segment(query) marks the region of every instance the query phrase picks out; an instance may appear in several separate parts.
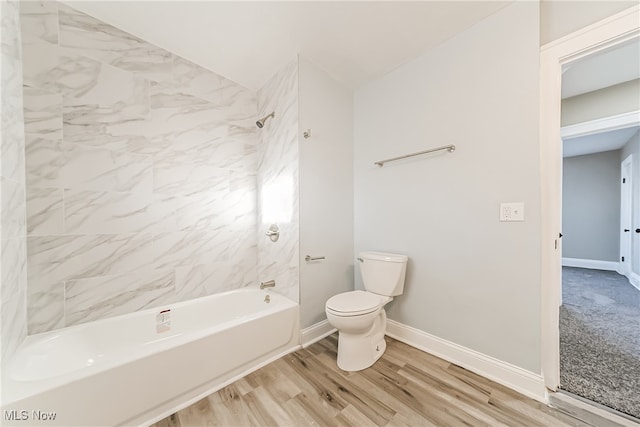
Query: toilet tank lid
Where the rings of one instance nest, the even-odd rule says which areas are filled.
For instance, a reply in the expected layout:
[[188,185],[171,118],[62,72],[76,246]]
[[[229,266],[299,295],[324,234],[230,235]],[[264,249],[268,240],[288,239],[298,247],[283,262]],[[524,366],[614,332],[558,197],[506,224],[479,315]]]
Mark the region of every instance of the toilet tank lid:
[[374,260],[390,262],[406,262],[409,260],[407,255],[387,253],[383,252],[368,251],[366,252],[361,252],[359,255],[360,258]]

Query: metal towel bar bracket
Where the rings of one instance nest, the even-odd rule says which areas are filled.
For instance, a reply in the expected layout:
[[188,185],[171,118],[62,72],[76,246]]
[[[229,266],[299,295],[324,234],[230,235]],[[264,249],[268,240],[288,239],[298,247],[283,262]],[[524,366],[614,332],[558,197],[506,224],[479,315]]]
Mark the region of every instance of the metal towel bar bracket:
[[446,150],[449,152],[454,152],[456,148],[455,145],[448,145],[444,146],[431,149],[413,153],[402,156],[387,159],[376,162],[373,164],[382,167],[385,163],[412,157],[438,151]]

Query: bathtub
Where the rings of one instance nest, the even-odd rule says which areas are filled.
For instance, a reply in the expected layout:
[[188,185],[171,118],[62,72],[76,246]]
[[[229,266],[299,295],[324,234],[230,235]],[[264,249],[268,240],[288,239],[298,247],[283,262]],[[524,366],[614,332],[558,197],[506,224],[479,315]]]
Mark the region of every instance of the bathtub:
[[2,373],[2,425],[92,426],[149,425],[217,390],[256,369],[290,352],[299,348],[299,308],[297,304],[277,294],[261,290],[243,289],[66,328],[28,337],[5,366]]

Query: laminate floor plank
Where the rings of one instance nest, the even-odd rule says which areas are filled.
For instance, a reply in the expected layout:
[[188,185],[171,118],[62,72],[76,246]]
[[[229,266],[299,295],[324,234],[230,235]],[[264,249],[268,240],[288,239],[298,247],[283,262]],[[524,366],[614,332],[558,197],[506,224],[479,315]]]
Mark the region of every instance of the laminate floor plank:
[[249,408],[238,389],[234,383],[209,396],[208,397],[211,411],[215,414],[216,425],[222,426],[237,425],[249,426],[258,425],[255,419],[251,417]]
[[396,340],[386,337],[387,343],[393,342],[392,346],[387,345],[386,356],[388,351],[390,355],[393,355],[405,361],[411,361],[414,365],[423,363],[427,368],[434,365],[439,366],[444,369],[448,368],[451,364],[447,361],[438,357],[415,348]]
[[328,405],[323,399],[319,399],[315,396],[310,396],[305,393],[301,393],[293,399],[298,405],[306,411],[308,415],[319,424],[323,426],[330,427],[337,425],[336,417],[340,415],[341,411],[335,410],[337,409]]
[[[397,412],[390,422],[400,425],[410,421],[412,425],[427,425],[424,416],[405,404],[396,395],[396,393],[391,393],[379,384],[370,380],[368,376],[363,375],[363,370],[357,375],[349,376],[349,381],[357,386],[361,389],[366,390],[374,398],[392,408]],[[322,361],[324,366],[328,369],[339,370],[334,360],[325,355],[318,355],[317,358]],[[398,416],[399,412],[403,416]]]
[[[289,355],[272,363],[269,367],[276,369],[284,376],[290,379],[302,392],[297,395],[295,399],[310,412],[315,420],[322,421],[326,424],[327,417],[332,418],[339,414],[344,407],[337,404],[337,402],[327,398],[327,394],[320,388],[310,383],[293,368],[288,362],[291,356]],[[316,416],[313,414],[317,411],[322,416]]]
[[382,403],[373,398],[365,391],[361,389],[354,384],[348,382],[345,376],[337,372],[325,369],[321,363],[316,358],[306,361],[314,372],[321,372],[321,375],[314,375],[315,380],[320,382],[326,388],[335,396],[346,403],[345,407],[350,404],[360,411],[377,425],[384,425],[395,415],[395,411]]
[[348,404],[348,402],[344,401],[334,390],[333,384],[322,375],[322,370],[313,370],[308,362],[312,359],[299,359],[295,353],[285,356],[285,361],[295,370],[297,374],[307,382],[323,400],[331,406],[341,412]]
[[[506,427],[512,425],[507,418],[487,405],[486,404],[478,408],[478,402],[465,393],[462,393],[455,389],[450,388],[432,377],[433,381],[425,381],[413,375],[407,375],[407,378],[419,389],[418,394],[422,395],[426,394],[432,396],[445,407],[451,406],[456,407],[472,416],[479,421],[476,425],[482,425]],[[406,371],[401,370],[400,374],[406,374]]]
[[387,425],[386,427],[413,427],[417,426],[426,427],[439,427],[438,425],[423,417],[416,419],[410,416],[410,414],[403,412],[398,412]]
[[243,396],[243,399],[249,408],[250,413],[255,419],[258,425],[265,426],[286,426],[293,425],[293,420],[287,414],[281,406],[276,403],[276,402],[263,387],[259,387]]
[[243,395],[253,390],[255,387],[248,383],[247,378],[248,377],[244,377],[234,382],[234,384],[239,392]]
[[283,404],[302,391],[289,378],[278,371],[273,369],[261,369],[251,374],[254,378],[256,382],[261,384],[273,397],[279,404]]
[[[405,404],[426,418],[440,426],[456,426],[460,425],[479,426],[487,426],[491,423],[484,422],[473,414],[462,409],[457,401],[451,406],[451,401],[456,399],[450,399],[444,398],[444,393],[439,394],[435,392],[437,390],[429,390],[412,381],[398,374],[398,378],[402,378],[406,381],[404,384],[397,380],[390,379],[389,377],[381,377],[378,384],[385,389],[388,393],[393,394]],[[370,370],[365,376],[372,378],[376,376],[376,371]]]
[[492,391],[492,400],[499,400],[505,403],[509,407],[514,409],[519,413],[536,420],[540,424],[545,426],[550,425],[566,426],[575,425],[582,427],[588,427],[589,423],[578,420],[539,402],[528,398],[514,391],[504,387]]
[[446,388],[481,405],[486,404],[489,400],[491,392],[491,388],[478,388],[475,384],[464,381],[452,376],[448,375],[446,371],[438,368],[427,371],[416,367],[408,362],[399,372],[399,374],[419,383],[427,385],[436,385],[439,387]]
[[219,425],[217,418],[217,414],[215,414],[211,407],[209,397],[202,399],[199,401],[180,411],[176,414],[180,422],[181,427],[212,426]]
[[392,396],[404,406],[408,408],[422,417],[435,423],[440,424],[453,421],[449,415],[444,411],[442,407],[429,399],[424,394],[417,397],[407,385],[409,381],[405,378],[399,375],[395,377],[391,376],[388,371],[384,374],[377,370],[371,369],[362,372],[362,377],[368,380],[376,387],[384,392],[387,396]]
[[387,350],[380,360],[368,369],[356,372],[344,372],[336,366],[338,340],[336,333],[306,348],[287,355],[157,423],[152,427],[187,427],[222,426],[226,427],[277,426],[365,427],[369,426],[392,427],[453,427],[462,426],[585,427],[591,425],[581,420],[579,415],[558,410],[537,402],[479,375],[390,338],[386,338]]
[[371,427],[375,427],[387,424],[377,424],[354,407],[349,405],[340,413],[346,419],[354,426]]
[[329,425],[333,425],[333,419],[327,419],[331,422],[328,424],[322,422],[315,418],[311,412],[299,402],[297,398],[293,398],[282,404],[282,405],[289,415],[296,426],[310,426],[323,427]]

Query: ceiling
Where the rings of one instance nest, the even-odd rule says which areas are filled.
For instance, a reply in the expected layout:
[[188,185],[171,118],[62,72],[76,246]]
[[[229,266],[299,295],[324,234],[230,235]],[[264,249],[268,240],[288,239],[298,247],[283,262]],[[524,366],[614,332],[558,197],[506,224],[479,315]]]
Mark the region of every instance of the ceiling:
[[597,54],[591,55],[567,65],[563,72],[562,83],[562,99],[579,95],[628,81],[640,78],[640,38],[636,38],[632,41]]
[[632,127],[604,132],[591,135],[572,138],[563,139],[563,157],[571,157],[621,149],[640,128],[639,126]]
[[[562,78],[562,99],[579,95],[601,89],[628,81],[640,78],[640,38],[635,38],[630,41],[597,54],[591,55],[569,64],[564,70]],[[570,157],[614,150],[621,149],[640,128],[640,123],[634,126],[622,129],[610,130],[590,135],[563,139],[563,157]]]
[[468,28],[507,5],[512,1],[288,1],[281,2],[261,1],[64,1],[73,7],[218,73],[249,88],[258,89],[274,74],[299,53],[325,70],[347,86],[355,88],[372,79],[379,77]]

